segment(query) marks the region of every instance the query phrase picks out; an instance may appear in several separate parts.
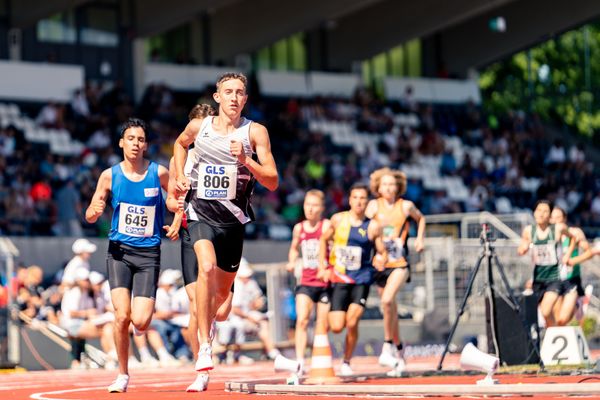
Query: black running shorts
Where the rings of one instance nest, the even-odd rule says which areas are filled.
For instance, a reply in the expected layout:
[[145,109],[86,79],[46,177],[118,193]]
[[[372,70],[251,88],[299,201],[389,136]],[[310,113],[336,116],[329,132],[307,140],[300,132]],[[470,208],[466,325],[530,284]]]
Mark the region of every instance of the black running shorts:
[[217,260],[217,266],[224,271],[233,273],[237,272],[242,254],[245,228],[242,224],[230,227],[214,227],[202,221],[188,221],[188,227],[190,243],[193,251],[193,244],[200,240],[207,240],[213,243]]
[[155,298],[160,269],[160,246],[148,247],[136,247],[130,246],[114,241],[109,241],[109,245],[107,259],[107,271],[109,283],[111,289],[120,288],[127,288],[130,290],[132,297],[142,297]]

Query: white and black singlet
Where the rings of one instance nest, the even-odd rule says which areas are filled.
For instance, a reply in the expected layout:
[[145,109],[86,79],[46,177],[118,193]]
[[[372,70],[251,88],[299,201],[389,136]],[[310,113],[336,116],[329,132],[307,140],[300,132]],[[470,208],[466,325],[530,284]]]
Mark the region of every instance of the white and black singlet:
[[230,141],[237,141],[242,142],[245,154],[249,157],[255,156],[249,137],[249,132],[252,121],[242,117],[240,125],[234,132],[225,135],[215,132],[212,126],[213,117],[206,117],[203,122],[194,142],[194,147],[189,150],[188,157],[191,168],[186,172],[191,184],[191,188],[186,199],[186,215],[189,221],[203,221],[211,226],[224,227],[246,224],[254,219],[254,215],[250,202],[255,180],[247,167],[237,161],[237,157],[230,154]]

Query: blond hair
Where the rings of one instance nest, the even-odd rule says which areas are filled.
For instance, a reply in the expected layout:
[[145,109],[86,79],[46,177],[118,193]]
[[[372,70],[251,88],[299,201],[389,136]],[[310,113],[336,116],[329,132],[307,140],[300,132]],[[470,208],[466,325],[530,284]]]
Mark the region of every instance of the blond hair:
[[308,196],[312,196],[317,197],[323,204],[325,201],[325,197],[324,192],[318,189],[310,189],[312,190],[308,190],[305,195],[305,200]]
[[382,177],[387,175],[391,176],[396,180],[396,184],[398,189],[396,194],[396,198],[398,198],[404,194],[406,190],[407,180],[406,175],[402,172],[398,170],[393,170],[387,167],[385,167],[374,171],[370,174],[370,189],[373,195],[377,198],[381,197],[379,192],[379,188],[381,181]]
[[215,115],[216,113],[215,109],[210,105],[208,104],[196,104],[189,113],[188,118],[191,122],[191,120],[196,118],[201,119],[199,118],[204,118],[210,115]]
[[246,89],[248,84],[248,80],[246,76],[245,75],[241,73],[232,72],[229,72],[225,73],[219,77],[216,83],[216,89],[218,92],[223,82],[230,80],[236,79],[240,80],[243,84],[245,89]]

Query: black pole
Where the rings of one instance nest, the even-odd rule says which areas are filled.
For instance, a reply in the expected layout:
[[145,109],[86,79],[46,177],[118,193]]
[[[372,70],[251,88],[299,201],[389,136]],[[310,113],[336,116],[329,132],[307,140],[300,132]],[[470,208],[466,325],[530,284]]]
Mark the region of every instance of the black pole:
[[485,254],[483,252],[479,257],[479,258],[474,268],[471,272],[466,290],[461,303],[459,310],[455,319],[447,340],[440,360],[437,369],[440,370],[442,369],[442,365],[449,348],[449,346],[453,337],[459,322],[460,318],[463,314],[468,299],[471,293],[473,284]]

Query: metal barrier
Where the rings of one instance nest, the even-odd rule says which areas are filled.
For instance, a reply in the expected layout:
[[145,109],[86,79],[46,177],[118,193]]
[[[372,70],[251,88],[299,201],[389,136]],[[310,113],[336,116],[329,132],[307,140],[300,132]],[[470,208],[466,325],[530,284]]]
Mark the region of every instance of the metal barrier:
[[[458,239],[448,237],[425,239],[425,252],[418,254],[412,251],[410,255],[411,279],[399,292],[397,297],[399,312],[403,311],[423,315],[436,309],[446,309],[451,324],[456,316],[460,302],[464,296],[470,273],[475,266],[483,247],[478,239]],[[285,309],[289,303],[289,297],[293,296],[294,280],[285,270],[285,263],[254,265],[255,270],[265,273],[259,279],[267,290],[268,304],[274,318],[271,326],[273,338],[277,341],[286,340],[291,321]],[[492,244],[514,294],[519,294],[524,290],[525,284],[532,276],[533,267],[530,255],[522,256],[517,255],[518,240],[497,239]],[[485,316],[484,290],[487,284],[487,260],[484,259],[474,283],[472,295],[469,297],[463,319],[471,323],[484,324]],[[600,287],[600,278],[592,267],[594,259],[583,265],[582,276],[584,286],[590,284],[596,288]],[[498,266],[494,263],[492,268],[495,288],[500,295],[505,292],[498,271]],[[377,291],[372,289],[366,307],[377,308],[381,304]],[[589,316],[600,318],[600,300],[596,305],[593,301],[590,306],[599,310],[590,310]],[[419,301],[418,293],[425,291],[425,301]],[[414,249],[412,238],[409,242],[409,248]],[[412,318],[418,323],[418,318]]]
[[19,327],[12,318],[13,303],[16,295],[13,291],[11,280],[14,275],[14,259],[19,255],[19,251],[8,238],[0,237],[0,274],[6,278],[7,302],[5,307],[0,308],[0,369],[4,366],[13,366],[18,364],[20,360],[19,347]]

